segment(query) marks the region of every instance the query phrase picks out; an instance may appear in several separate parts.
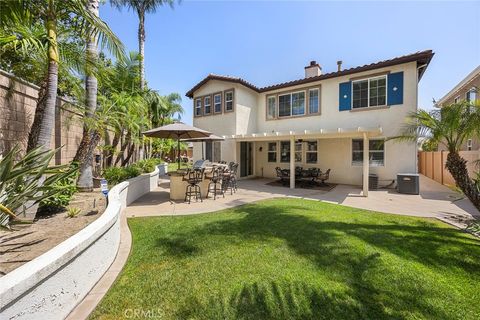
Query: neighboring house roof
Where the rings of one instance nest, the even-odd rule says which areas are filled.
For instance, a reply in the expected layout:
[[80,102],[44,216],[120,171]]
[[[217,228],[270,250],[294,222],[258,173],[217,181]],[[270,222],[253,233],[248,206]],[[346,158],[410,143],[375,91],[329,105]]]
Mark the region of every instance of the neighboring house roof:
[[466,85],[477,78],[478,77],[480,77],[480,65],[477,67],[471,72],[461,81],[452,89],[444,96],[439,100],[438,100],[436,104],[440,106],[448,100],[453,97],[457,95],[460,90]]
[[432,50],[426,50],[402,56],[387,60],[385,60],[370,64],[356,67],[335,72],[328,73],[318,76],[300,79],[264,87],[258,87],[241,78],[235,77],[210,74],[191,89],[186,94],[187,97],[192,98],[195,91],[211,80],[217,80],[238,83],[259,93],[273,90],[317,81],[325,79],[337,77],[391,66],[416,61],[418,66],[423,66],[419,72],[419,79],[421,78],[426,68],[430,62],[434,54]]

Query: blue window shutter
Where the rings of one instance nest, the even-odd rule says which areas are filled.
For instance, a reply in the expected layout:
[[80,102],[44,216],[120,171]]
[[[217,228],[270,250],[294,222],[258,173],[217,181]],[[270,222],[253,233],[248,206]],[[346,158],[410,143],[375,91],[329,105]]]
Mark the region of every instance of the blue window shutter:
[[346,111],[351,109],[351,82],[345,82],[339,84],[339,111]]
[[403,104],[403,83],[404,73],[402,72],[397,72],[399,73],[394,73],[388,74],[388,88],[387,92],[388,98],[387,104],[390,105],[394,105]]

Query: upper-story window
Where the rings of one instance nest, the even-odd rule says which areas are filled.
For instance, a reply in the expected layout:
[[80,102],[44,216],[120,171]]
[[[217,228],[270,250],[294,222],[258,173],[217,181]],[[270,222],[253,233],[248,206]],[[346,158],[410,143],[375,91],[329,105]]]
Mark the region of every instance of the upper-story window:
[[454,103],[459,103],[460,101],[460,96],[458,96],[454,98]]
[[202,100],[201,98],[197,98],[196,100],[195,98],[195,116],[201,116],[202,114]]
[[268,96],[267,99],[267,119],[274,119],[276,116],[276,96]]
[[320,90],[317,88],[313,89],[309,89],[309,112],[310,114],[314,114],[319,112],[320,101],[320,97],[319,96]]
[[214,94],[214,113],[221,113],[222,111],[222,97],[221,93],[217,93],[219,94]]
[[211,96],[208,96],[204,97],[204,114],[207,115],[211,113]]
[[371,107],[380,106],[386,106],[386,76],[381,76],[373,78],[358,80],[352,82],[352,109]]
[[226,112],[233,111],[233,107],[234,93],[232,89],[231,91],[227,91],[223,94],[225,94],[225,110]]
[[466,94],[466,100],[470,102],[475,102],[477,99],[477,89],[474,87],[473,86]]
[[305,114],[305,91],[300,91],[302,92],[297,92],[281,95],[278,96],[279,106],[279,111],[278,113],[279,117],[283,117],[303,115]]

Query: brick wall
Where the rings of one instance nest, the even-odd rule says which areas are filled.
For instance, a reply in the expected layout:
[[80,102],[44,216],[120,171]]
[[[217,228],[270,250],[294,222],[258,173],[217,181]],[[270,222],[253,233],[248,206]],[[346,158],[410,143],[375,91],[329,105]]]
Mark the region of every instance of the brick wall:
[[[0,154],[4,154],[19,143],[23,155],[26,149],[30,128],[33,122],[38,94],[39,87],[17,78],[10,74],[0,70]],[[55,164],[66,164],[72,160],[81,141],[83,128],[81,119],[82,115],[78,113],[70,102],[62,98],[57,99],[55,125],[52,135],[51,148],[57,148],[63,146],[56,155],[54,161]]]

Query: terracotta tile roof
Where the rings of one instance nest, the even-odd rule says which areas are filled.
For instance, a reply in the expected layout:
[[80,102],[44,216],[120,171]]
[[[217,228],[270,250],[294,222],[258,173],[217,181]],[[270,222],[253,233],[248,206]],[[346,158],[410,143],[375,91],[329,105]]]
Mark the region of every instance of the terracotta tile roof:
[[418,66],[426,65],[419,72],[419,79],[421,78],[426,68],[430,62],[434,54],[432,50],[426,50],[398,57],[369,64],[335,72],[328,73],[313,77],[300,79],[282,83],[259,88],[243,79],[235,77],[210,74],[191,89],[186,94],[187,97],[192,98],[194,92],[207,82],[210,80],[216,80],[227,81],[241,84],[259,93],[273,90],[317,81],[357,73],[391,66],[416,61]]

